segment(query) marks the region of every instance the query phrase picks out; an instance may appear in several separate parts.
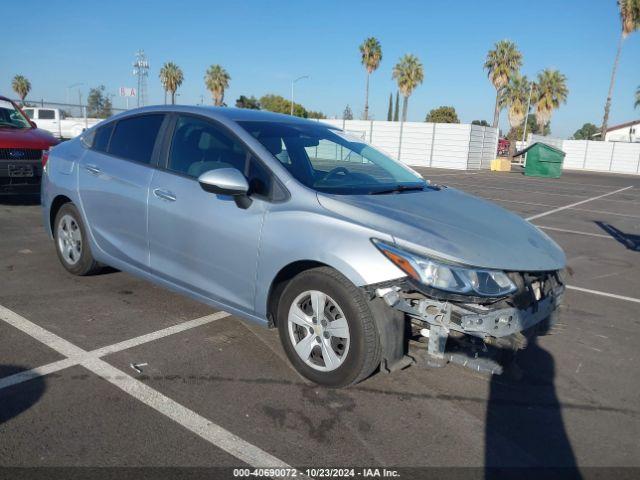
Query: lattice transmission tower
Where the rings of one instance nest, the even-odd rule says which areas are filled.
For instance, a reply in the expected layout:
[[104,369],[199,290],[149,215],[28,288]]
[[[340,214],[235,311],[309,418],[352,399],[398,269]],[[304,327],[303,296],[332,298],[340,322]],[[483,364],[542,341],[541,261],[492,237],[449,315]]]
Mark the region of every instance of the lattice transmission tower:
[[147,80],[149,72],[149,63],[143,49],[136,51],[135,57],[136,59],[133,65],[133,75],[137,77],[137,106],[140,107],[145,105],[147,100]]

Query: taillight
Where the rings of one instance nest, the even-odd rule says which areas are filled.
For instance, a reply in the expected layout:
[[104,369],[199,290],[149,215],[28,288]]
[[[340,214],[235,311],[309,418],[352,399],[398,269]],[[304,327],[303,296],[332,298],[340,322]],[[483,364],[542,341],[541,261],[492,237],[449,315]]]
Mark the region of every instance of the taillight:
[[45,149],[47,150],[43,150],[41,160],[43,169],[45,167],[48,161],[50,152],[50,149]]

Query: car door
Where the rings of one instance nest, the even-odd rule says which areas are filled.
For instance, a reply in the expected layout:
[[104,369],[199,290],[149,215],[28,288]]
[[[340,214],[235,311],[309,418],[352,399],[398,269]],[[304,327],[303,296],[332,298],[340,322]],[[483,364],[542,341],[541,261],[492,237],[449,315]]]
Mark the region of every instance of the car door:
[[91,147],[82,158],[79,168],[79,189],[82,206],[90,229],[97,246],[109,256],[130,265],[147,270],[149,265],[149,257],[147,233],[147,206],[149,186],[156,163],[158,139],[165,115],[161,114],[146,114],[129,117],[113,122],[108,123],[97,130]]
[[[251,312],[253,308],[254,290],[260,232],[264,216],[268,210],[273,178],[267,169],[250,155],[240,141],[218,124],[199,116],[181,115],[175,117],[172,137],[165,145],[165,168],[155,171],[150,187],[149,214],[150,269],[159,276],[198,294],[232,307]],[[232,197],[204,192],[197,180],[199,175],[210,170],[231,167],[241,170],[249,178],[251,203],[245,208],[238,206]]]

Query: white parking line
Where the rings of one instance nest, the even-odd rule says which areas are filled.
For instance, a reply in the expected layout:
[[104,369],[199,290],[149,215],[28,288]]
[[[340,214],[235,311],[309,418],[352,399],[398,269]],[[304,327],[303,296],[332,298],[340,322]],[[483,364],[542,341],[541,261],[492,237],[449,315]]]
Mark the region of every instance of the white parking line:
[[461,187],[469,187],[480,190],[490,189],[493,190],[508,191],[517,192],[521,194],[539,194],[548,196],[575,197],[584,197],[584,194],[552,193],[554,192],[532,190],[498,187],[486,185],[464,183],[459,180],[454,180],[452,181],[447,181],[446,184]]
[[631,297],[614,294],[580,287],[569,285],[567,285],[566,288],[569,289],[586,293],[617,299],[636,303],[640,303],[640,299]]
[[584,208],[572,208],[572,210],[581,211],[591,213],[610,215],[625,217],[631,218],[640,219],[640,216],[636,215],[627,214],[612,212],[604,210],[582,209]]
[[580,235],[598,237],[613,240],[614,238],[609,235],[586,232],[567,229],[558,228],[549,226],[535,225],[538,228],[546,230],[555,231]]
[[48,375],[73,366],[78,365],[79,359],[78,357],[73,357],[71,358],[67,358],[35,368],[17,373],[6,377],[0,378],[0,390],[8,387],[34,379],[39,377]]
[[431,177],[450,176],[464,176],[477,175],[483,172],[466,173],[462,172],[457,172],[455,173],[434,174],[430,174],[426,173],[423,175],[427,177],[427,178]]
[[143,335],[111,345],[99,348],[89,353],[96,357],[100,357],[134,347],[146,343],[171,335],[185,331],[230,316],[227,312],[220,311],[210,315],[171,326],[164,329]]
[[288,464],[246,441],[159,392],[100,359],[94,358],[82,363],[82,366],[116,386],[133,397],[179,424],[215,446],[232,455],[247,464],[256,467],[283,468],[291,468]]
[[127,349],[206,324],[231,315],[225,312],[219,312],[179,324],[154,332],[90,351],[86,351],[76,346],[52,333],[25,319],[16,313],[0,305],[0,320],[3,320],[44,344],[66,356],[67,358],[28,370],[17,373],[0,379],[0,389],[59,371],[77,365],[91,358],[98,358]]
[[100,359],[97,355],[111,353],[211,322],[229,315],[222,312],[188,322],[184,328],[179,325],[100,349],[88,352],[24,318],[16,313],[0,305],[0,319],[6,322],[68,358],[57,362],[13,375],[0,380],[0,389],[75,365],[80,365],[116,386],[141,402],[166,416],[220,449],[232,455],[247,464],[256,467],[283,468],[291,468],[288,464],[246,441],[159,392]]
[[557,207],[558,205],[545,204],[541,203],[537,203],[524,201],[514,200],[510,200],[498,198],[488,197],[477,194],[475,195],[477,196],[487,200],[502,202],[521,204],[536,206]]
[[628,186],[608,193],[593,197],[561,207],[556,208],[545,212],[528,217],[525,219],[530,221],[539,218],[580,205],[599,199],[633,188],[633,186]]

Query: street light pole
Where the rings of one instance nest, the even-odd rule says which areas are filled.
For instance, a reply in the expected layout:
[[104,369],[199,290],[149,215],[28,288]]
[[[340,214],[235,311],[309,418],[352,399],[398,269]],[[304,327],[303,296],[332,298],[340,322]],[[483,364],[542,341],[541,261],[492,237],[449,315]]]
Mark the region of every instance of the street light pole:
[[67,87],[66,103],[69,104],[70,102],[70,90],[73,88],[78,87],[84,85],[84,82],[78,82],[80,83],[75,83]]
[[307,75],[304,75],[297,78],[291,82],[291,107],[290,112],[291,116],[293,116],[294,108],[294,84],[298,81],[302,79],[307,79],[311,78]]

